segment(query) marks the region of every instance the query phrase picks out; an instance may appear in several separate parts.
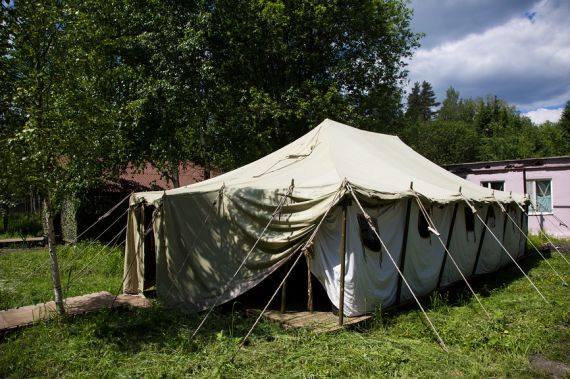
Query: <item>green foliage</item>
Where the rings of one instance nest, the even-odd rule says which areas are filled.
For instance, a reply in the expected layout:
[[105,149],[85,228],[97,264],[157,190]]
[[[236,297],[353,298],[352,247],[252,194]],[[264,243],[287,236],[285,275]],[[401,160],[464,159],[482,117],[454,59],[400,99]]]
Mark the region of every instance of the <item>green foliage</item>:
[[81,2],[63,2],[54,0],[40,3],[19,1],[12,7],[2,7],[6,13],[5,26],[11,35],[10,65],[13,69],[7,81],[12,85],[8,94],[10,105],[6,111],[11,120],[1,132],[4,155],[2,181],[9,189],[17,193],[34,188],[46,198],[48,194],[55,209],[65,195],[71,195],[100,182],[105,173],[114,167],[114,154],[113,144],[117,141],[110,115],[113,111],[110,106],[113,101],[108,96],[112,83],[106,81],[109,64],[104,52],[101,28],[95,27],[87,12],[87,6],[80,6]]
[[431,120],[436,113],[433,109],[441,104],[436,100],[436,96],[430,83],[423,81],[420,86],[420,82],[415,82],[411,92],[408,97],[406,116],[407,119],[413,121],[423,121],[423,122]]
[[[58,256],[64,293],[65,297],[100,291],[108,291],[115,294],[119,289],[122,280],[123,264],[123,254],[120,248],[109,248],[97,243],[83,242],[75,246],[63,246],[58,249]],[[53,289],[51,281],[50,262],[46,249],[27,251],[17,251],[6,253],[0,253],[0,310],[53,300]]]
[[[394,312],[379,309],[373,321],[356,329],[318,335],[304,330],[285,330],[271,322],[260,322],[249,342],[232,363],[230,359],[253,321],[239,305],[214,312],[195,338],[189,337],[204,315],[187,315],[157,306],[150,309],[102,312],[50,321],[7,334],[0,342],[0,376],[13,377],[135,377],[139,376],[164,377],[389,377],[505,377],[532,378],[538,376],[529,363],[529,357],[535,354],[569,364],[569,298],[567,292],[545,262],[536,255],[532,254],[520,263],[551,303],[545,305],[516,267],[511,265],[496,273],[471,280],[471,284],[492,316],[492,320],[487,319],[478,304],[464,287],[436,293],[424,301],[427,312],[449,347],[449,354],[441,350],[422,316],[414,306]],[[47,262],[46,251],[24,253],[0,254],[0,281],[2,290],[30,271],[27,264]],[[105,289],[116,291],[122,267],[120,252],[102,265],[95,266],[89,280],[79,283],[75,293],[86,293]],[[18,294],[7,301],[4,291],[0,297],[3,306],[23,305],[25,301],[43,301],[50,296],[49,285],[42,289],[35,279],[28,285],[13,291]],[[554,255],[548,261],[568,280],[568,267],[561,257]],[[94,253],[87,253],[77,266],[87,262]],[[75,254],[72,250],[65,250],[65,258]]]
[[402,130],[398,132],[404,140],[420,153],[439,164],[446,164],[479,161],[490,161],[564,155],[570,154],[570,140],[560,123],[552,123],[548,122],[538,126],[522,115],[512,106],[495,96],[473,99],[461,99],[458,92],[451,86],[448,90],[435,120],[423,119],[421,108],[421,95],[422,89],[417,81],[408,97],[413,106],[408,108],[406,122]]
[[427,158],[439,164],[445,164],[474,161],[478,159],[478,152],[477,148],[480,143],[480,138],[474,125],[461,121],[434,121],[415,124],[405,129],[405,134],[401,135],[404,141]]
[[570,138],[570,101],[567,101],[563,110],[563,112],[559,121],[559,125],[565,132],[568,138]]
[[21,235],[26,236],[41,236],[43,231],[41,216],[40,214],[12,213],[8,215],[8,226],[7,230],[4,230],[3,222],[0,222],[0,235],[4,238],[13,238],[11,237],[19,238]]
[[242,164],[278,148],[300,136],[327,117],[369,129],[380,130],[393,123],[399,113],[401,92],[400,87],[405,75],[403,58],[409,57],[417,42],[419,36],[409,32],[411,14],[405,3],[398,1],[335,1],[331,2],[311,1],[276,2],[258,1],[218,2],[210,15],[210,34],[207,41],[211,52],[211,68],[216,80],[216,92],[212,94],[210,125],[205,131],[204,137],[207,145],[213,148],[214,162],[220,157],[231,166]]

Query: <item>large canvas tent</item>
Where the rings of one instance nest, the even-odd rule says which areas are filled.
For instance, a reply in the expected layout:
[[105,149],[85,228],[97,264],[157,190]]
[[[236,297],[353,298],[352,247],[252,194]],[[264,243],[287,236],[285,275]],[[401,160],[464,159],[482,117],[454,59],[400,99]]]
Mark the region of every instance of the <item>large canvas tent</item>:
[[[338,308],[341,289],[341,229],[346,226],[344,289],[344,315],[358,315],[410,299],[412,294],[402,280],[388,254],[395,260],[415,295],[424,295],[437,288],[461,280],[461,274],[446,256],[445,248],[435,240],[431,225],[435,226],[464,276],[493,272],[524,253],[526,221],[522,208],[527,200],[523,195],[496,191],[474,185],[448,172],[414,151],[397,137],[364,131],[330,120],[325,120],[306,135],[273,153],[243,167],[203,182],[167,191],[134,193],[130,199],[125,260],[125,293],[139,293],[155,282],[158,298],[165,303],[190,311],[199,311],[230,300],[254,287],[301,250],[311,236],[315,235],[310,252],[309,266],[312,273],[324,287],[332,304]],[[379,245],[358,204],[348,201],[355,193],[385,246]],[[473,208],[485,219],[486,227],[473,216]],[[428,213],[432,225],[421,212],[420,201]]]

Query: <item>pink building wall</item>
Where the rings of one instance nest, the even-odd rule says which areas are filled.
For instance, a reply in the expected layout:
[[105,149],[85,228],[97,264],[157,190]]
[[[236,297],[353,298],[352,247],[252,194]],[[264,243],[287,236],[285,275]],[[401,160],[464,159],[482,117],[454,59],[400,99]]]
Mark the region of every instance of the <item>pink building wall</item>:
[[[560,157],[527,159],[491,162],[482,162],[450,165],[445,167],[450,171],[478,185],[484,182],[504,181],[504,190],[514,192],[525,193],[525,181],[536,179],[545,180],[551,179],[552,211],[538,214],[529,214],[529,233],[537,234],[542,227],[549,235],[566,238],[570,238],[570,156]],[[560,225],[563,222],[566,226]]]

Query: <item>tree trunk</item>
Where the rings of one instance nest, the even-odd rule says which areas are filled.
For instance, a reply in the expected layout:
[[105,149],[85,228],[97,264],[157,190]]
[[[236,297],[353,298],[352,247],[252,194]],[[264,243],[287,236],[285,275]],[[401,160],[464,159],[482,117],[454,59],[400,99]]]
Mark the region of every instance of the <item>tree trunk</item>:
[[3,229],[4,233],[8,233],[9,221],[9,207],[7,206],[3,206],[4,210],[2,213],[3,217]]
[[51,260],[51,269],[55,300],[56,306],[58,313],[63,314],[65,313],[62,290],[56,251],[55,234],[54,230],[53,217],[49,200],[48,200],[47,195],[44,201],[44,210],[45,222],[47,227],[48,245],[49,253]]
[[172,165],[171,170],[171,178],[173,185],[174,188],[180,188],[179,165],[177,161],[176,165]]

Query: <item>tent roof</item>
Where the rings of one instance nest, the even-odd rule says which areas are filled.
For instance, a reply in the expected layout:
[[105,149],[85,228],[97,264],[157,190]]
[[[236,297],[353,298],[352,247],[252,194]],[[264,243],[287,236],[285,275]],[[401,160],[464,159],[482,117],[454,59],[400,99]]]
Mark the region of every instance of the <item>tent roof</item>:
[[462,200],[462,196],[477,202],[492,202],[496,199],[503,203],[514,202],[525,203],[524,195],[491,190],[471,183],[447,171],[416,152],[395,136],[365,131],[327,119],[308,133],[280,149],[256,161],[237,169],[206,181],[167,191],[140,193],[135,198],[153,201],[163,196],[177,195],[199,192],[217,191],[224,185],[226,189],[235,190],[246,188],[264,190],[271,190],[287,188],[293,179],[295,184],[295,195],[307,198],[314,198],[329,195],[337,190],[345,179],[356,187],[372,196],[383,199],[395,199],[412,196],[415,192],[430,200],[441,204]]

